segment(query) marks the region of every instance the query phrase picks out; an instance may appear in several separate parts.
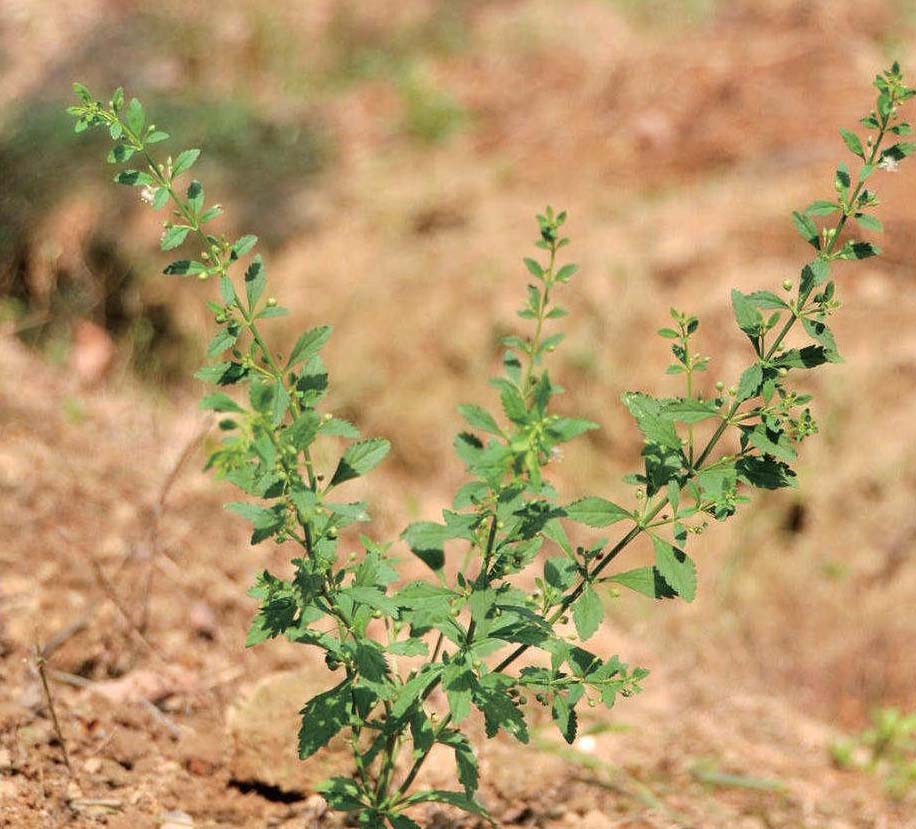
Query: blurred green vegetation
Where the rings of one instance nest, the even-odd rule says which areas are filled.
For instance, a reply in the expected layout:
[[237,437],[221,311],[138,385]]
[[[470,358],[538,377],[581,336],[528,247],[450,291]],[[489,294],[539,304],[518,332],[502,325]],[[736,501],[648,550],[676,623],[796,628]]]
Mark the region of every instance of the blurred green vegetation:
[[839,768],[864,770],[881,776],[887,795],[895,800],[903,799],[916,785],[916,713],[905,714],[895,707],[877,709],[872,714],[872,724],[860,733],[848,738],[837,740],[831,746],[832,759]]
[[[125,194],[107,189],[93,198],[103,200],[98,225],[84,241],[80,271],[55,264],[53,241],[40,239],[35,232],[57,207],[79,193],[84,182],[93,182],[92,171],[104,145],[97,137],[75,136],[61,105],[55,101],[24,102],[17,116],[0,135],[0,296],[5,297],[5,316],[17,316],[19,334],[25,342],[59,352],[75,318],[88,318],[105,328],[117,339],[126,339],[133,366],[149,377],[168,380],[186,373],[185,345],[166,305],[143,301],[143,277],[130,265],[136,253],[122,249],[123,240],[109,233],[104,218],[124,210]],[[253,106],[237,100],[214,101],[149,95],[151,113],[170,129],[173,139],[167,146],[174,152],[189,146],[206,147],[201,173],[215,190],[233,195],[232,220],[243,228],[256,227],[269,246],[298,231],[305,218],[285,206],[332,157],[328,135],[310,124],[277,122],[261,115]],[[37,258],[45,261],[53,276],[47,291],[37,291],[29,272]]]
[[[123,194],[95,188],[94,164],[104,146],[99,137],[75,136],[64,112],[71,80],[84,79],[100,96],[123,84],[128,94],[142,97],[151,116],[171,133],[173,139],[162,148],[173,153],[192,146],[203,148],[199,174],[212,193],[232,198],[229,220],[236,231],[255,229],[268,249],[305,230],[312,220],[301,197],[318,173],[334,167],[335,142],[322,117],[323,106],[361,83],[387,83],[401,103],[391,131],[419,144],[441,143],[467,123],[467,112],[430,72],[431,61],[464,50],[469,40],[468,17],[474,0],[437,4],[397,22],[348,0],[341,0],[333,9],[322,39],[311,38],[268,5],[242,6],[225,15],[226,32],[216,32],[214,15],[198,14],[176,18],[176,8],[166,5],[126,11],[101,18],[53,71],[53,80],[41,80],[0,120],[0,319],[15,319],[20,338],[64,360],[73,320],[84,317],[106,328],[127,350],[137,371],[165,381],[186,374],[188,342],[172,318],[169,307],[144,292],[144,275],[155,276],[155,268],[133,268],[137,250],[105,230],[125,205]],[[97,221],[84,241],[79,268],[56,258],[55,240],[39,238],[45,220],[76,197],[91,185]],[[33,269],[39,261],[47,290],[36,291]]]

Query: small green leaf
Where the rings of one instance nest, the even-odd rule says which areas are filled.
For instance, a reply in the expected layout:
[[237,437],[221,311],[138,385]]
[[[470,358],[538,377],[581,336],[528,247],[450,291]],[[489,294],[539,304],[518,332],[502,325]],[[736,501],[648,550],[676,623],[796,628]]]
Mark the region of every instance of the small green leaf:
[[632,514],[626,509],[603,498],[596,496],[590,496],[575,501],[564,508],[564,512],[569,519],[595,528],[606,527],[625,519],[632,519]]
[[339,811],[354,811],[361,810],[368,805],[362,799],[361,791],[352,777],[339,776],[331,778],[316,786],[315,791],[323,797],[331,809]]
[[162,236],[160,243],[161,250],[167,251],[178,247],[183,243],[191,228],[184,226],[174,226],[166,229]]
[[458,410],[471,427],[496,435],[501,435],[502,432],[495,420],[487,411],[479,406],[466,404],[458,406]]
[[816,225],[812,220],[805,215],[796,211],[792,214],[794,225],[801,236],[810,244],[817,249],[820,249],[820,241]]
[[136,170],[123,170],[116,174],[113,180],[119,184],[129,186],[136,186],[151,185],[153,181],[151,177],[147,174]]
[[357,442],[348,447],[340,461],[329,486],[336,486],[344,482],[364,475],[380,463],[390,450],[390,444],[386,439],[376,438]]
[[576,630],[581,640],[586,641],[595,633],[604,617],[604,610],[599,596],[592,586],[588,583],[579,598],[572,604],[573,619]]
[[575,709],[570,705],[568,700],[563,696],[558,694],[554,698],[551,711],[552,717],[565,741],[570,745],[575,741],[578,723]]
[[200,149],[189,149],[179,153],[172,167],[172,177],[173,179],[182,173],[190,169],[197,160],[200,154]]
[[213,393],[203,398],[200,403],[200,408],[206,410],[210,410],[218,412],[227,412],[242,413],[246,411],[227,395],[223,393]]
[[[254,310],[266,284],[266,278],[264,266],[260,253],[254,257],[246,270],[244,278],[249,311]],[[272,310],[271,308],[267,308],[260,316],[265,316],[267,311]]]
[[673,420],[685,423],[692,424],[718,416],[718,408],[714,402],[694,399],[685,399],[668,402],[664,406],[662,411]]
[[649,597],[658,599],[674,597],[676,594],[663,579],[656,567],[641,567],[609,576],[608,581],[616,583]]
[[523,261],[529,272],[534,276],[538,278],[543,278],[544,272],[542,266],[533,259],[526,257]]
[[578,271],[578,265],[570,263],[570,264],[565,265],[558,270],[555,277],[556,281],[560,283],[567,283],[572,276]]
[[168,189],[164,187],[158,187],[155,191],[151,205],[152,209],[157,211],[163,208],[168,203],[170,196]]
[[653,536],[653,543],[655,550],[655,567],[668,585],[676,594],[690,603],[695,598],[697,582],[695,565],[691,559],[683,552],[657,536]]
[[293,348],[286,366],[287,371],[300,363],[310,360],[327,342],[330,337],[332,330],[331,326],[320,326],[309,330],[302,334]]
[[202,184],[198,181],[194,179],[187,188],[187,196],[189,206],[195,215],[199,215],[203,207],[204,201],[204,192]]
[[475,800],[462,793],[458,792],[435,790],[418,792],[408,797],[405,802],[412,805],[417,803],[428,802],[442,803],[460,808],[464,811],[482,816],[489,819],[489,815],[485,807]]
[[178,260],[171,263],[164,269],[163,273],[167,275],[179,275],[183,276],[199,274],[207,272],[207,267],[202,263],[191,260]]
[[478,787],[479,779],[477,760],[469,741],[462,733],[456,730],[448,730],[438,736],[438,742],[451,747],[454,751],[459,780],[468,796],[473,796]]
[[348,720],[351,689],[349,679],[337,686],[312,698],[301,710],[302,723],[299,733],[299,759],[306,759],[323,747],[342,730]]
[[840,133],[847,147],[851,152],[864,160],[865,159],[865,155],[861,141],[855,133],[845,129],[840,129]]
[[749,399],[757,395],[763,380],[763,372],[762,367],[759,363],[755,362],[742,373],[737,389],[736,399],[739,402]]
[[256,244],[258,240],[257,236],[249,234],[241,237],[233,244],[230,250],[230,259],[234,261],[240,258],[250,252]]
[[736,289],[733,289],[731,295],[735,317],[740,329],[751,338],[756,338],[761,332],[763,325],[763,319],[760,313],[748,297]]
[[231,331],[227,328],[220,328],[211,340],[207,349],[207,357],[213,358],[218,356],[235,344],[238,334]]
[[877,218],[869,214],[861,213],[856,213],[855,218],[860,227],[876,232],[883,232],[883,225]]
[[143,130],[145,123],[145,116],[142,105],[136,98],[132,98],[127,107],[125,114],[125,118],[130,129],[138,137],[142,135]]
[[838,203],[825,200],[817,200],[809,205],[804,211],[808,215],[822,216],[829,215],[838,211],[841,209]]

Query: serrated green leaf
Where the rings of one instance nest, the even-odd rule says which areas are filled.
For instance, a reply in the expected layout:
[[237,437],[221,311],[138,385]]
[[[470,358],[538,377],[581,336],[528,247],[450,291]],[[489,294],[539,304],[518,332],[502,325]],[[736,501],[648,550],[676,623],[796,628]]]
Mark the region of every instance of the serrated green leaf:
[[734,314],[739,327],[743,332],[753,339],[760,334],[763,324],[763,318],[753,303],[740,291],[732,289],[731,296]]
[[145,125],[145,116],[142,105],[136,98],[132,98],[127,107],[125,113],[125,119],[132,132],[137,136],[141,136]]
[[789,307],[787,303],[775,294],[769,291],[760,290],[744,296],[758,308],[769,309],[786,309]]
[[190,169],[197,160],[200,155],[200,149],[193,148],[183,151],[178,155],[174,162],[172,169],[172,177],[173,179],[182,173]]
[[189,185],[186,193],[188,200],[188,204],[191,210],[195,215],[199,215],[203,207],[204,201],[204,190],[201,182],[194,180]]
[[553,719],[565,741],[570,745],[575,741],[578,723],[575,709],[570,705],[568,700],[563,696],[558,694],[554,698],[551,711]]
[[504,412],[507,418],[515,424],[520,425],[527,423],[529,418],[528,409],[521,395],[516,388],[506,385],[501,392],[501,400]]
[[361,799],[361,791],[352,777],[339,776],[330,778],[316,786],[315,791],[323,797],[331,809],[339,811],[354,811],[362,809],[368,805]]
[[152,209],[157,211],[163,208],[168,202],[170,198],[169,191],[164,187],[158,187],[155,191],[151,205]]
[[556,419],[549,421],[544,429],[552,439],[561,442],[567,442],[589,431],[599,428],[599,424],[580,418],[560,417],[556,417]]
[[207,267],[203,264],[199,262],[191,260],[178,260],[171,263],[164,269],[163,273],[167,275],[177,275],[184,276],[200,274],[207,272]]
[[840,129],[839,131],[847,147],[851,152],[864,160],[865,156],[864,150],[861,141],[855,133],[845,129]]
[[763,370],[761,365],[755,362],[742,373],[737,389],[736,399],[739,402],[749,399],[757,395],[763,380]]
[[676,594],[663,579],[656,567],[641,567],[615,574],[607,578],[609,582],[616,583],[649,597],[658,599],[674,597]]
[[483,805],[463,793],[457,792],[437,790],[428,790],[415,793],[404,801],[411,805],[424,802],[436,802],[454,806],[470,813],[479,815],[489,819],[489,814]]
[[233,346],[237,340],[238,332],[234,333],[227,328],[220,328],[211,340],[207,349],[207,356],[210,358],[217,357],[229,348]]
[[542,266],[533,259],[526,257],[523,261],[529,272],[534,276],[538,278],[543,278],[544,272]]
[[227,395],[223,393],[213,393],[203,398],[200,403],[200,408],[206,410],[210,410],[218,412],[227,412],[242,413],[246,411]]
[[841,209],[838,203],[825,200],[817,200],[809,205],[805,210],[806,215],[822,216],[829,215],[838,211]]
[[606,499],[596,496],[589,496],[573,502],[564,508],[564,512],[569,519],[595,528],[606,527],[625,519],[632,519],[631,513],[624,508]]
[[390,449],[390,444],[386,439],[376,438],[356,442],[347,448],[338,465],[330,484],[332,486],[336,486],[344,482],[364,475],[380,463],[388,453]]
[[572,276],[578,271],[578,265],[572,263],[565,265],[558,270],[555,276],[556,281],[562,283],[567,283]]
[[763,454],[770,455],[780,460],[792,462],[797,457],[797,453],[792,449],[784,435],[774,435],[769,432],[764,424],[760,423],[752,429],[748,435],[749,443],[756,448]]
[[165,230],[160,241],[160,246],[162,250],[167,251],[178,247],[183,243],[191,228],[184,226],[174,226]]
[[233,244],[230,250],[230,259],[237,260],[251,251],[258,241],[258,237],[254,235],[249,234],[241,237]]
[[119,172],[113,177],[113,181],[118,184],[126,186],[140,186],[152,184],[152,179],[148,174],[132,169],[127,169]]
[[718,408],[714,402],[694,399],[685,399],[666,402],[661,409],[665,415],[676,421],[692,424],[718,416]]
[[286,368],[288,370],[300,363],[305,362],[313,358],[327,342],[332,332],[331,326],[319,326],[303,333],[296,343],[291,352]]
[[453,749],[457,768],[459,781],[465,789],[465,793],[470,797],[476,792],[479,784],[479,775],[477,759],[469,741],[461,732],[454,730],[448,730],[438,736],[439,742]]
[[486,410],[479,406],[470,404],[458,405],[458,410],[472,428],[476,428],[488,433],[496,435],[501,435],[502,433],[500,428],[493,417]]
[[594,589],[589,583],[577,600],[572,604],[573,620],[580,639],[585,642],[595,633],[604,617],[604,610],[600,598]]
[[[244,280],[249,311],[254,310],[266,284],[266,277],[264,265],[260,253],[253,258],[245,272]],[[280,310],[275,307],[273,308],[267,307],[258,317],[268,316],[268,312]]]
[[883,225],[877,218],[869,214],[859,213],[854,216],[860,227],[876,232],[883,232]]
[[818,250],[820,249],[820,241],[816,225],[812,220],[805,215],[796,211],[792,215],[794,225],[802,238]]
[[653,536],[653,543],[655,550],[655,566],[661,576],[671,589],[679,596],[688,602],[692,602],[695,597],[697,583],[695,566],[693,562],[685,552],[673,546],[657,536]]
[[342,729],[348,722],[351,694],[351,687],[348,679],[339,685],[312,698],[300,711],[302,722],[299,732],[299,759],[306,759],[328,744]]
[[622,397],[622,401],[637,421],[637,425],[648,443],[654,444],[677,452],[681,452],[681,442],[672,420],[663,416],[662,409],[662,403],[654,398],[639,392],[625,392]]

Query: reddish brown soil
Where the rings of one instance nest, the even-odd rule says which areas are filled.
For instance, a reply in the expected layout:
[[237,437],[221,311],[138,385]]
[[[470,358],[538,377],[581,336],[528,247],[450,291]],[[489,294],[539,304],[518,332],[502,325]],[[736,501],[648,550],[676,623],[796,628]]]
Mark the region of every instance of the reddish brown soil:
[[[872,98],[867,83],[891,51],[916,70],[905,3],[731,2],[691,22],[667,2],[648,24],[623,12],[624,2],[525,0],[463,4],[464,41],[454,52],[418,53],[426,72],[467,108],[468,121],[450,140],[427,147],[404,134],[397,86],[385,76],[303,91],[293,82],[311,65],[330,75],[337,43],[391,43],[436,9],[418,0],[399,5],[398,15],[355,9],[344,31],[331,3],[230,4],[223,14],[165,4],[159,13],[190,29],[214,22],[213,38],[238,56],[238,65],[214,47],[212,77],[192,63],[175,70],[184,83],[228,96],[245,86],[266,109],[309,102],[331,126],[338,151],[332,166],[298,203],[310,227],[270,256],[273,292],[295,310],[280,339],[317,320],[337,326],[329,352],[336,410],[394,441],[395,452],[366,488],[379,538],[394,538],[407,521],[436,516],[462,475],[449,449],[461,400],[493,400],[485,382],[524,285],[518,262],[533,238],[531,215],[547,200],[567,207],[581,277],[569,294],[571,326],[556,372],[570,392],[563,405],[602,423],[602,434],[570,448],[555,474],[563,493],[621,493],[620,477],[638,458],[638,437],[615,399],[627,387],[674,391],[663,345],[652,336],[673,304],[701,315],[702,350],[715,356],[708,381],[734,378],[746,354],[730,320],[728,289],[772,288],[795,275],[805,253],[788,220],[790,210],[828,193],[841,148],[835,128],[853,126]],[[0,827],[154,827],[183,811],[197,827],[334,826],[310,788],[336,756],[301,767],[294,759],[295,709],[323,675],[309,653],[284,643],[242,648],[253,603],[244,593],[259,569],[285,570],[286,549],[248,546],[244,527],[220,508],[232,494],[203,474],[197,387],[152,390],[129,376],[121,356],[78,375],[18,344],[9,330],[0,346]],[[758,496],[733,525],[711,527],[694,548],[701,567],[701,594],[692,606],[650,604],[630,595],[613,601],[595,647],[653,670],[643,694],[587,721],[600,733],[568,755],[544,721],[532,748],[480,740],[485,801],[503,826],[743,829],[894,829],[914,826],[914,800],[890,802],[875,776],[833,769],[828,746],[879,705],[916,706],[914,525],[916,365],[916,200],[916,169],[879,180],[886,256],[841,273],[837,336],[848,362],[825,368],[812,383],[822,433],[804,447],[799,491]],[[132,3],[60,4],[21,2],[4,31],[8,101],[27,94],[51,61],[66,67],[81,37],[109,15],[134,13]],[[80,228],[95,215],[78,189],[35,234],[79,258]],[[202,331],[204,287],[154,283],[185,330]],[[50,649],[45,666],[71,765],[67,770],[35,669],[35,644]],[[127,236],[141,252],[155,245],[157,225],[131,208]],[[298,48],[263,52],[264,20]],[[426,778],[448,785],[450,766],[435,759]],[[472,825],[431,810],[423,826]],[[277,716],[257,718],[264,699]]]

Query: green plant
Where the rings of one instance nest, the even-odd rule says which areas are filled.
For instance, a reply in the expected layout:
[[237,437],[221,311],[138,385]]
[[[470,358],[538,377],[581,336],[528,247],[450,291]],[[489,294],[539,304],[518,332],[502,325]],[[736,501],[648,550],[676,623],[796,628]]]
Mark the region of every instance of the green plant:
[[[118,90],[106,105],[77,84],[76,130],[104,127],[114,141],[111,163],[141,162],[114,179],[137,188],[154,209],[175,208],[161,238],[164,251],[191,240],[200,256],[170,263],[166,275],[217,280],[220,299],[208,303],[218,327],[199,378],[222,387],[248,386],[246,400],[219,391],[204,398],[203,407],[218,412],[223,439],[208,465],[257,501],[227,505],[253,524],[252,544],[271,539],[295,547],[290,580],[263,571],[251,593],[261,604],[248,636],[250,646],[279,635],[319,649],[339,683],[304,704],[299,754],[307,758],[343,731],[352,745],[355,775],[331,779],[320,789],[332,808],[357,813],[361,826],[417,827],[408,813],[420,803],[442,803],[487,816],[476,796],[478,775],[475,753],[462,726],[475,708],[482,714],[488,737],[503,729],[524,743],[528,740],[527,702],[546,707],[566,741],[574,740],[580,704],[612,706],[618,697],[636,693],[647,672],[582,648],[603,621],[602,585],[623,586],[657,599],[696,596],[696,568],[685,549],[689,535],[734,514],[748,487],[774,489],[795,485],[796,445],[816,431],[807,396],[789,387],[790,374],[840,359],[827,319],[839,307],[830,268],[879,253],[872,243],[843,237],[851,220],[866,230],[881,230],[872,213],[878,199],[865,185],[878,168],[891,169],[916,146],[902,141],[884,148],[885,137],[910,133],[897,108],[912,95],[896,65],[877,79],[877,107],[862,120],[867,139],[842,130],[843,142],[863,163],[855,182],[844,163],[836,169],[835,195],[794,214],[795,227],[815,251],[796,284],[784,282],[785,297],[765,290],[731,294],[737,325],[750,342],[754,357],[734,386],[703,396],[697,376],[710,362],[696,350],[697,318],[672,309],[672,326],[660,329],[675,358],[667,373],[683,378],[682,396],[657,398],[637,391],[622,396],[644,438],[643,469],[625,480],[636,489],[633,508],[593,495],[562,504],[545,475],[559,446],[597,426],[586,420],[553,414],[551,402],[559,391],[543,364],[563,338],[547,327],[567,313],[554,299],[576,273],[576,265],[560,263],[565,215],[548,209],[538,217],[540,258],[523,260],[531,279],[519,316],[533,328],[527,337],[508,336],[502,375],[493,380],[503,408],[501,420],[476,404],[459,407],[470,428],[456,437],[455,448],[471,475],[439,523],[425,521],[409,525],[401,537],[435,577],[400,586],[392,547],[359,535],[359,551],[340,556],[341,530],[369,519],[365,503],[339,500],[339,489],[377,466],[390,449],[383,438],[361,439],[355,425],[319,411],[329,380],[319,352],[331,333],[326,325],[304,332],[284,357],[266,343],[261,326],[286,312],[267,294],[264,264],[256,254],[238,281],[229,277],[235,264],[252,252],[257,240],[250,234],[232,241],[207,229],[222,211],[206,205],[203,187],[194,179],[180,192],[175,183],[198,159],[196,148],[159,163],[150,153],[167,135],[147,122],[142,106]],[[436,743],[454,751],[461,791],[413,790],[417,775]],[[628,527],[620,539],[574,546],[565,529],[569,522],[600,530],[618,524]],[[610,567],[637,538],[650,541],[655,564],[615,572]],[[325,470],[312,461],[316,440],[347,441],[337,463]],[[542,569],[535,592],[524,591],[519,575],[534,565]],[[438,717],[429,698],[441,686],[449,711]],[[445,559],[455,542],[467,546],[462,561]],[[837,221],[819,230],[814,218],[833,215]],[[803,345],[789,347],[789,333],[803,334]]]
[[896,799],[902,799],[916,783],[916,714],[905,715],[895,708],[882,708],[871,713],[872,724],[858,735],[837,740],[831,746],[831,754],[834,762],[839,768],[864,770],[881,775],[887,795]]

